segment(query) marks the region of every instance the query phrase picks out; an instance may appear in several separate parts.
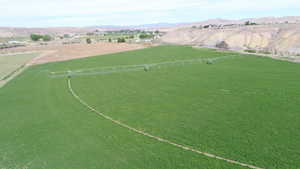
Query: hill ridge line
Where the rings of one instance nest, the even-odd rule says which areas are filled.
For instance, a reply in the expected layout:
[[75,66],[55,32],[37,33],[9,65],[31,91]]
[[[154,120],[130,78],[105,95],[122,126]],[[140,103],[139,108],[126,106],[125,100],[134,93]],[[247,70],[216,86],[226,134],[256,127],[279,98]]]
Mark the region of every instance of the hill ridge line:
[[115,120],[109,116],[106,115],[100,112],[81,99],[74,91],[72,87],[71,80],[71,78],[68,78],[68,88],[73,97],[81,103],[81,104],[102,117],[124,128],[126,128],[137,133],[148,137],[158,141],[161,142],[166,143],[170,145],[172,145],[176,147],[184,150],[193,152],[198,154],[203,155],[207,157],[216,159],[228,162],[229,163],[234,164],[253,169],[264,169],[253,165],[252,165],[244,163],[234,160],[229,159],[219,156],[209,153],[200,151],[193,148],[170,141],[157,136],[152,135],[143,131],[139,130],[128,125],[117,120]]

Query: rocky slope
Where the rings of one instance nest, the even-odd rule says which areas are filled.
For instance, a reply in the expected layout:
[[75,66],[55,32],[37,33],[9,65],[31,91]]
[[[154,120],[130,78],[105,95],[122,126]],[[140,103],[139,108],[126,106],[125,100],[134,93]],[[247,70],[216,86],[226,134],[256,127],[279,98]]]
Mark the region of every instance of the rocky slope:
[[225,27],[207,28],[207,29],[195,27],[193,28],[191,27],[179,28],[169,32],[162,38],[162,41],[167,43],[184,44],[200,46],[209,47],[215,47],[218,42],[225,41],[229,46],[229,48],[237,50],[253,49],[262,51],[266,51],[283,56],[295,56],[300,55],[300,24],[267,24],[263,25],[255,25],[249,26],[241,25],[237,25]]

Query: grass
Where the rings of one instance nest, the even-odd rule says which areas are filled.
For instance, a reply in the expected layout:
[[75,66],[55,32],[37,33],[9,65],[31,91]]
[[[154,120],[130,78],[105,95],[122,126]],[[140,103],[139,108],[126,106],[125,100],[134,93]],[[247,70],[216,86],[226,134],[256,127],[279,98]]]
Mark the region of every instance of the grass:
[[[239,55],[232,58],[218,61],[211,65],[203,63],[164,66],[152,69],[147,73],[142,71],[88,76],[80,76],[72,78],[72,84],[75,91],[88,103],[104,113],[131,126],[170,140],[221,156],[243,162],[270,169],[295,169],[300,168],[300,119],[299,115],[300,75],[300,66],[297,64],[249,55]],[[20,168],[24,167],[57,169],[64,168],[80,169],[84,168],[137,169],[171,169],[182,168],[186,169],[203,168],[243,168],[225,162],[188,152],[166,144],[155,141],[122,128],[98,116],[77,102],[72,96],[68,90],[66,78],[49,78],[49,71],[73,70],[101,66],[127,65],[162,62],[181,59],[210,58],[227,55],[237,55],[230,53],[225,53],[204,49],[195,49],[184,46],[162,46],[147,49],[75,60],[71,61],[35,66],[27,70],[5,86],[0,91],[0,168]]]

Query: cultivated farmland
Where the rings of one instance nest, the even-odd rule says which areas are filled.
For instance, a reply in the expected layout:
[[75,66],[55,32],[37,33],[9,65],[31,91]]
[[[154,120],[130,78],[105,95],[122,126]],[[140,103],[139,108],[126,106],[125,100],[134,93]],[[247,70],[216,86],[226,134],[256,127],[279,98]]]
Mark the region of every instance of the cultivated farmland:
[[[59,169],[63,168],[78,169],[86,168],[133,169],[192,169],[196,168],[215,169],[247,168],[228,160],[263,168],[274,169],[300,169],[300,113],[300,65],[298,64],[250,55],[246,55],[205,49],[196,49],[186,46],[160,46],[146,49],[61,62],[32,66],[0,89],[0,168],[8,168]],[[200,154],[189,150],[184,147],[211,154]],[[183,147],[176,146],[169,143],[174,143]]]
[[2,79],[9,75],[12,72],[21,66],[25,64],[38,55],[35,53],[25,53],[23,54],[18,54],[4,55],[0,55],[0,79]]
[[21,53],[17,54],[12,54],[0,55],[0,88],[4,82],[5,81],[11,77],[16,73],[25,67],[25,66],[29,61],[38,56],[38,54],[36,53]]

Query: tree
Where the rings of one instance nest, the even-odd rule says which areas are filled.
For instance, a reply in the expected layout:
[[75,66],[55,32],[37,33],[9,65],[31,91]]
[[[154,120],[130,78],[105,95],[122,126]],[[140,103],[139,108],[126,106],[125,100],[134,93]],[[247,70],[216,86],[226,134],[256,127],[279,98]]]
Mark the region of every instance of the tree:
[[123,38],[118,38],[117,41],[118,43],[122,43],[126,42],[125,38],[121,37]]
[[86,40],[87,44],[91,44],[92,42],[90,38],[87,38]]
[[36,41],[37,41],[43,38],[43,36],[41,35],[35,34],[31,34],[30,36],[31,40]]
[[142,39],[150,39],[154,37],[152,36],[154,35],[150,34],[143,33],[139,35],[139,38]]
[[32,34],[31,34],[30,38],[34,41],[37,41],[42,39],[44,41],[50,41],[51,40],[51,36],[47,35]]
[[256,23],[248,21],[246,21],[245,24],[246,26],[251,25],[258,25]]
[[43,41],[50,41],[51,39],[52,38],[48,35],[45,35],[42,37]]
[[205,28],[205,29],[210,27],[210,25],[206,25],[202,27]]
[[110,38],[109,37],[108,42],[112,42],[112,39]]

